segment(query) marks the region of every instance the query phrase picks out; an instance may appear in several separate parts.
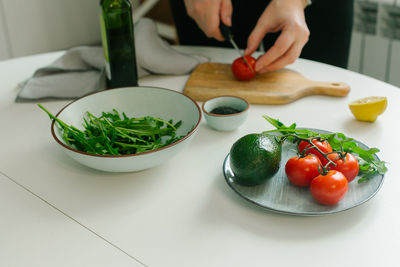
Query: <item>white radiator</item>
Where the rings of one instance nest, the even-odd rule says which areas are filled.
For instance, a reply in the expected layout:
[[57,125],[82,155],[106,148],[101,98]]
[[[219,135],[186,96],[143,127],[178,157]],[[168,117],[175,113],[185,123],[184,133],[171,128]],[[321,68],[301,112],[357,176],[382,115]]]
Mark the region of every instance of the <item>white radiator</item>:
[[349,62],[349,69],[387,82],[400,87],[400,0],[356,0],[355,4],[354,21],[354,27],[351,46]]

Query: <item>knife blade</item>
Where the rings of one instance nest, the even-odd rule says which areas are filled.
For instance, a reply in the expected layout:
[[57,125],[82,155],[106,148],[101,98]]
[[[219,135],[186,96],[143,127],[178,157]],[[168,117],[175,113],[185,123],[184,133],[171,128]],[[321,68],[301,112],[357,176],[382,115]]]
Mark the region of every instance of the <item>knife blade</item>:
[[223,37],[231,43],[233,47],[238,53],[239,54],[250,69],[251,71],[255,72],[255,71],[241,52],[235,41],[234,41],[232,32],[230,27],[221,22],[219,28]]

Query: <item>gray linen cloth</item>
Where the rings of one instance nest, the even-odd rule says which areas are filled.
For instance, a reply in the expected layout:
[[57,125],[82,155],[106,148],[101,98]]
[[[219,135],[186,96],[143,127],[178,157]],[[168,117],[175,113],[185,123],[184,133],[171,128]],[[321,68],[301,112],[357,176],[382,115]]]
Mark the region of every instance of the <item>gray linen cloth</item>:
[[[15,102],[23,102],[47,99],[72,99],[83,96],[89,93],[104,90],[106,87],[106,82],[104,67],[104,55],[102,47],[79,46],[71,49],[67,51],[59,58],[49,65],[39,69],[33,74],[33,76],[20,84],[20,90]],[[136,58],[138,69],[138,76],[143,77],[150,74],[158,74],[181,75],[190,73],[198,64],[208,61],[210,59],[200,55],[187,54],[181,53],[175,50],[165,41],[159,37],[154,21],[147,18],[143,18],[135,24],[135,40]]]

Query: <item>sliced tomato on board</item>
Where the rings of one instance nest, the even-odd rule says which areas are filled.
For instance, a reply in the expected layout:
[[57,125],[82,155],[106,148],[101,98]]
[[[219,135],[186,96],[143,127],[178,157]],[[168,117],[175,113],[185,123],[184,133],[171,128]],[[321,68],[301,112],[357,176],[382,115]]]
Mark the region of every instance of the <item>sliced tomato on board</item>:
[[244,57],[246,58],[246,59],[249,64],[249,65],[246,63],[242,57],[240,57],[234,60],[231,67],[232,68],[232,72],[236,79],[243,81],[249,80],[255,77],[256,76],[255,67],[256,59],[249,55]]

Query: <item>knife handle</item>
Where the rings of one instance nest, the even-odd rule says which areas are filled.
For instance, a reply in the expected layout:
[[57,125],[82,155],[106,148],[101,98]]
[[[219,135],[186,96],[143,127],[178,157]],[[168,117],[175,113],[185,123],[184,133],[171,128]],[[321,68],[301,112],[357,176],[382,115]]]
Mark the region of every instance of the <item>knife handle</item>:
[[231,27],[230,27],[226,25],[221,21],[219,27],[220,30],[222,35],[227,42],[230,38],[231,40],[232,35],[231,31]]

